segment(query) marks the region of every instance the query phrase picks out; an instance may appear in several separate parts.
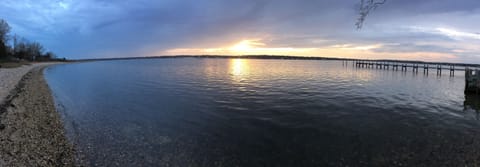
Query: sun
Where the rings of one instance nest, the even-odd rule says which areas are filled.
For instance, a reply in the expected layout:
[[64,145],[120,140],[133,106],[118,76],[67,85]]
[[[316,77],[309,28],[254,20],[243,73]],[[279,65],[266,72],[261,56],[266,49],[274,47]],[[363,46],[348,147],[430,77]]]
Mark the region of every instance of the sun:
[[243,40],[229,48],[229,50],[235,53],[243,53],[254,52],[258,46],[261,46],[266,45],[256,40]]
[[232,50],[237,52],[241,52],[246,51],[252,48],[252,46],[250,45],[248,40],[244,40],[240,42],[231,47],[230,50]]

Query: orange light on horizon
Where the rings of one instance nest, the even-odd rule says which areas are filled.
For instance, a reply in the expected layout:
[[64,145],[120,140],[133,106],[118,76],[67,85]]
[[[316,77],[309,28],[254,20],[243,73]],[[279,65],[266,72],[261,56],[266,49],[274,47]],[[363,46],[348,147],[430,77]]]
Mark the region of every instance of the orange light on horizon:
[[257,40],[243,40],[229,48],[230,51],[235,52],[243,53],[246,52],[250,52],[256,49],[258,45],[259,46],[263,46],[266,45],[262,43]]
[[244,41],[240,42],[239,44],[237,44],[230,48],[231,51],[236,52],[246,52],[248,51],[253,47],[251,46],[247,43]]
[[409,60],[434,61],[454,61],[458,58],[455,54],[447,53],[422,51],[416,52],[378,52],[374,49],[379,49],[385,46],[381,43],[366,45],[343,43],[328,46],[316,47],[269,47],[267,44],[263,43],[261,39],[244,39],[232,45],[226,45],[225,47],[201,48],[176,48],[163,51],[162,54],[171,55],[248,55],[280,55],[301,56],[324,57],[354,58],[365,59],[386,59]]
[[305,54],[310,52],[314,50],[316,48],[303,48],[281,47],[266,47],[266,43],[262,43],[260,39],[250,39],[248,40],[243,40],[235,44],[227,49],[228,53],[236,55],[246,55],[250,54],[269,55],[281,55],[300,54]]

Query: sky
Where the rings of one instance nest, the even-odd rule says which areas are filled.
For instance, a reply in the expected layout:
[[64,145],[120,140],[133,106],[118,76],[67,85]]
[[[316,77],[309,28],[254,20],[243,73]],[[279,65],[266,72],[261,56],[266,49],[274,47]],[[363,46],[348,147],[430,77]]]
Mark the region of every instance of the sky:
[[254,55],[259,54],[381,59],[392,59],[476,63],[480,63],[480,0],[389,0],[370,14],[367,18],[362,29],[357,30],[355,24],[358,17],[358,7],[361,0],[154,0],[3,0],[0,4],[0,17],[6,20],[12,28],[14,34],[42,43],[46,49],[55,52],[58,56],[73,59],[177,55]]

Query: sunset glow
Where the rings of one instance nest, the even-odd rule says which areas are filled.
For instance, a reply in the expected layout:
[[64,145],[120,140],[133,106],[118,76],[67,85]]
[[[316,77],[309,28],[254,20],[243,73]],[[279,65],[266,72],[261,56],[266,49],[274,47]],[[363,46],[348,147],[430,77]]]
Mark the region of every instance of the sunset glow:
[[214,48],[179,48],[167,50],[164,54],[171,55],[188,54],[193,55],[204,54],[227,55],[311,55],[316,48],[304,48],[282,47],[268,47],[267,44],[263,43],[261,39],[254,40],[242,40],[230,46]]
[[251,52],[255,50],[257,46],[262,46],[266,45],[257,41],[251,40],[243,40],[241,41],[230,48],[228,49],[232,51],[232,52],[243,53]]
[[[480,34],[478,30],[480,13],[475,9],[480,5],[480,1],[469,0],[468,4],[449,1],[436,2],[426,1],[410,1],[413,3],[392,2],[375,11],[366,21],[362,29],[357,31],[354,24],[359,14],[354,10],[356,3],[348,1],[315,1],[302,3],[291,1],[260,2],[254,1],[220,1],[194,2],[168,0],[164,1],[106,2],[97,0],[79,1],[64,1],[44,0],[33,3],[27,1],[8,0],[0,4],[2,17],[12,25],[12,34],[17,34],[28,39],[33,39],[45,45],[45,49],[54,51],[58,56],[74,59],[188,55],[275,55],[308,56],[373,59],[420,60],[472,63],[480,63]],[[427,11],[423,7],[432,8]]]
[[158,55],[284,55],[318,57],[336,57],[351,58],[374,59],[385,59],[408,60],[437,61],[453,61],[458,58],[456,55],[448,53],[442,53],[423,51],[397,52],[385,52],[381,50],[393,44],[381,44],[359,45],[350,43],[316,47],[273,47],[266,43],[261,39],[253,39],[249,40],[241,40],[229,45],[225,45],[225,47],[199,48],[181,48],[171,49],[164,52],[155,53]]

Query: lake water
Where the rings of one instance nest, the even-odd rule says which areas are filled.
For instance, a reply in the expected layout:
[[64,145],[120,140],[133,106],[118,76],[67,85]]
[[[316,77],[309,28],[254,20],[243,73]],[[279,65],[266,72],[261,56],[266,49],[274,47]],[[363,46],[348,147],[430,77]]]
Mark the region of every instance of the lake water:
[[351,65],[343,66],[341,61],[234,59],[195,58],[163,58],[155,59],[104,61],[59,65],[46,69],[45,76],[54,94],[59,111],[64,117],[69,138],[76,144],[79,152],[88,165],[151,166],[338,166],[415,165],[450,164],[455,166],[480,157],[478,106],[479,98],[464,95],[464,75],[458,71],[453,78],[448,75],[438,76],[432,70],[430,75],[419,73],[356,68]]

